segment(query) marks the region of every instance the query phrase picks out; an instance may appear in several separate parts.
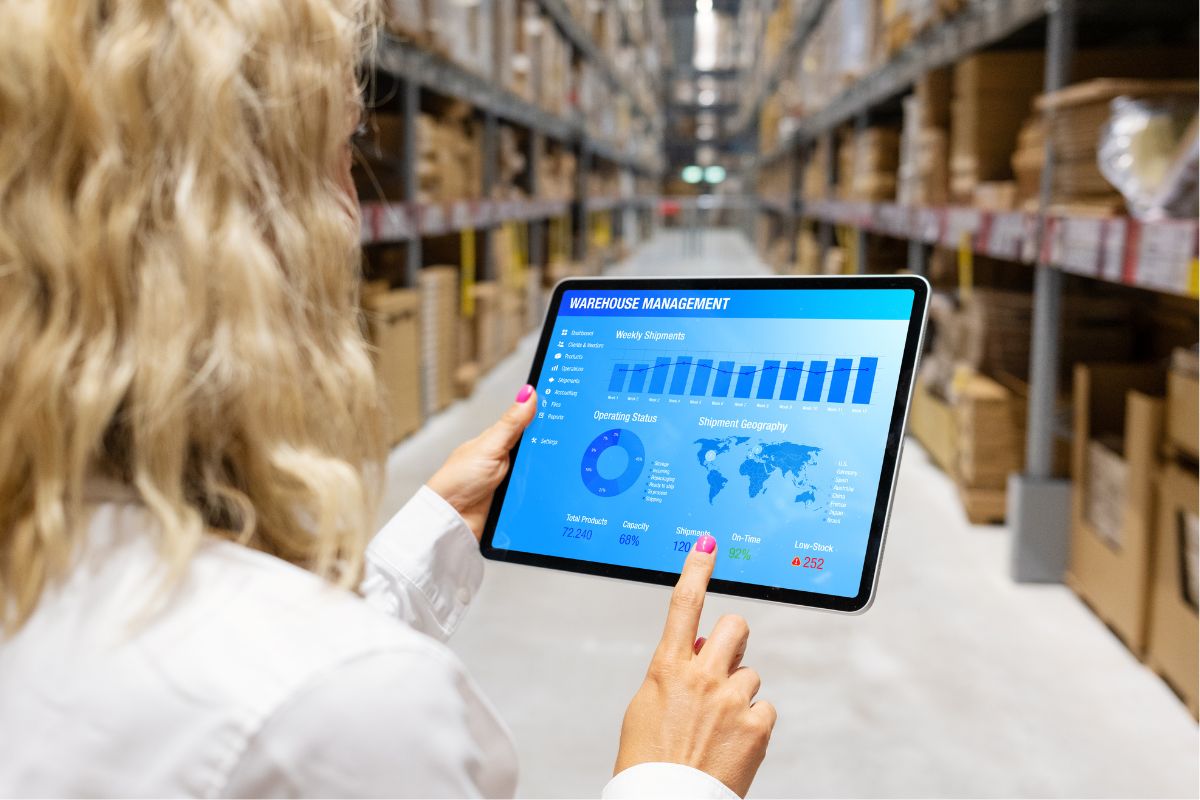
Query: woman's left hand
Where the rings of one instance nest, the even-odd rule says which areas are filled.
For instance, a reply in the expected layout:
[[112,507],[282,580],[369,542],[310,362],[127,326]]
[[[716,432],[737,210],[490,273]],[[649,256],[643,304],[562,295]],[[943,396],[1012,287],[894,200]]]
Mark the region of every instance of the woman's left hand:
[[533,418],[537,407],[536,394],[532,386],[526,385],[518,393],[515,402],[498,421],[474,438],[461,445],[453,451],[445,463],[426,484],[457,510],[477,539],[481,538],[484,525],[494,492],[509,469],[509,452]]

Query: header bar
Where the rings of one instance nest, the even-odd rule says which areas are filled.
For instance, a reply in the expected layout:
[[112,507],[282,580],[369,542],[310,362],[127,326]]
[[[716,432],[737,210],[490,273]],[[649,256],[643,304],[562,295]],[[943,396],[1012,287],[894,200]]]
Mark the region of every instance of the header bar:
[[911,289],[733,289],[718,291],[663,290],[573,290],[564,292],[558,311],[559,316],[748,318],[909,320],[913,311],[914,293]]

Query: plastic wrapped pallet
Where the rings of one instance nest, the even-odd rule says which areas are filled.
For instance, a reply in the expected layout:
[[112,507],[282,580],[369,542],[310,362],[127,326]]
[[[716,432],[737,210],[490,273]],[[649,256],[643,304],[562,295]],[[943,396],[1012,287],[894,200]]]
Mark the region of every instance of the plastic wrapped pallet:
[[421,300],[422,382],[424,390],[424,408],[427,415],[443,409],[456,397],[455,373],[458,363],[458,317],[459,299],[458,268],[454,266],[432,266],[422,269],[419,278]]
[[1052,204],[1091,208],[1101,212],[1116,212],[1124,209],[1124,199],[1102,172],[1098,155],[1101,133],[1112,117],[1113,102],[1155,104],[1165,107],[1176,105],[1180,110],[1176,130],[1171,130],[1171,114],[1162,115],[1159,135],[1144,136],[1143,147],[1135,153],[1132,147],[1111,159],[1107,167],[1114,177],[1119,173],[1118,164],[1141,164],[1146,179],[1152,174],[1161,175],[1184,127],[1195,112],[1198,84],[1194,81],[1157,81],[1098,79],[1080,83],[1038,98],[1035,107],[1040,112],[1048,112],[1045,134],[1049,139],[1055,165],[1052,175]]
[[417,289],[390,290],[385,287],[364,289],[362,302],[367,324],[368,335],[375,350],[374,355],[375,367],[387,404],[387,434],[389,443],[394,444],[420,427],[423,417],[422,409],[421,382],[413,378],[420,373],[421,339],[420,313],[421,297]]

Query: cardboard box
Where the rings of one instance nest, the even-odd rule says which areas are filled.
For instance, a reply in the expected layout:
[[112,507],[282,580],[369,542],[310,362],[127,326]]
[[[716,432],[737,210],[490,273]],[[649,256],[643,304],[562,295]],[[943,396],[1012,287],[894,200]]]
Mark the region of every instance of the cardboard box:
[[1194,350],[1178,349],[1173,356],[1173,362],[1167,380],[1166,436],[1169,447],[1195,460],[1199,457],[1200,429],[1200,386],[1196,374],[1196,354]]
[[1144,653],[1151,576],[1154,516],[1153,498],[1157,449],[1162,435],[1162,372],[1156,365],[1096,364],[1075,367],[1072,516],[1071,549],[1066,581],[1137,655]]
[[958,437],[953,409],[949,402],[933,393],[927,381],[918,375],[914,390],[908,426],[910,432],[925,449],[935,463],[953,478],[957,468],[957,443]]
[[421,297],[421,339],[422,345],[421,372],[424,391],[423,404],[426,415],[430,415],[448,406],[457,396],[455,374],[458,365],[459,271],[456,266],[431,266],[423,269],[418,277]]
[[473,331],[474,335],[476,360],[482,372],[488,372],[506,354],[504,336],[501,326],[500,310],[500,285],[491,281],[475,283],[471,288],[474,299]]
[[420,292],[412,289],[384,290],[364,290],[362,303],[366,318],[369,338],[375,349],[374,356],[376,371],[384,393],[387,411],[387,429],[388,443],[393,445],[419,428],[423,420],[421,391],[420,370]]
[[958,455],[956,476],[961,486],[976,489],[1005,490],[1009,474],[1022,470],[1025,442],[1024,403],[1005,386],[985,376],[965,369],[955,379],[952,399],[958,436]]
[[1188,528],[1194,529],[1199,512],[1197,472],[1171,463],[1162,473],[1159,482],[1155,561],[1146,663],[1161,675],[1183,699],[1194,717],[1198,715],[1198,683],[1200,679],[1198,628],[1200,624],[1195,603],[1189,600],[1186,588],[1185,542]]

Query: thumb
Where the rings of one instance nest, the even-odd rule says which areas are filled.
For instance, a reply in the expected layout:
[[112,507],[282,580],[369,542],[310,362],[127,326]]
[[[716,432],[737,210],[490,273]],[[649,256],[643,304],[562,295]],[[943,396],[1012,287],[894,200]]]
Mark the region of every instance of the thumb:
[[534,388],[527,384],[518,392],[517,399],[501,417],[501,418],[484,432],[483,437],[489,446],[498,452],[506,452],[514,446],[525,429],[533,419],[537,408],[537,397]]

